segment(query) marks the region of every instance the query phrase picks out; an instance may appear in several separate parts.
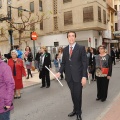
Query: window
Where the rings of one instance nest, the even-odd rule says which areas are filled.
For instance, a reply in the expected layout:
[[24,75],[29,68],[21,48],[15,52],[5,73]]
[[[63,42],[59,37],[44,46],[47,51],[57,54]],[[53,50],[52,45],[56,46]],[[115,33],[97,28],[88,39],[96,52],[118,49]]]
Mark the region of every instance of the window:
[[93,19],[93,6],[91,6],[83,8],[83,22],[88,22],[93,21],[94,17]]
[[58,30],[58,22],[57,17],[54,17],[54,30]]
[[53,8],[54,12],[53,10],[54,14],[57,14],[57,0],[53,0]]
[[98,21],[101,22],[101,9],[98,5]]
[[22,10],[21,12],[22,6],[21,6],[19,7],[18,8],[18,16],[19,18],[22,14]]
[[117,15],[117,5],[114,5],[114,9],[116,10],[115,15]]
[[63,3],[71,2],[73,0],[63,0]]
[[39,0],[39,11],[43,11],[42,0]]
[[115,31],[118,31],[118,23],[115,23]]
[[40,30],[43,30],[43,21],[41,21],[40,26]]
[[71,25],[73,23],[72,16],[72,11],[67,11],[69,12],[64,12],[64,25]]
[[106,24],[106,12],[107,11],[103,10],[103,23]]
[[34,2],[30,2],[30,11],[33,12],[34,12]]
[[0,0],[0,8],[2,8],[2,0]]

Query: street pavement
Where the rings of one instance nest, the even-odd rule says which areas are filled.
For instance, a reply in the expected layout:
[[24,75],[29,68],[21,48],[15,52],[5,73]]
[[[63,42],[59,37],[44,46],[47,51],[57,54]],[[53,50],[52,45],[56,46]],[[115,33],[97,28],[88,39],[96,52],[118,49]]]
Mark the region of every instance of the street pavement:
[[[69,89],[65,81],[65,80],[60,81],[62,82],[64,86],[62,88],[60,85],[56,80],[52,80],[51,83],[51,87],[49,88],[40,88],[41,84],[41,80],[38,79],[38,75],[37,71],[33,71],[33,77],[28,80],[25,79],[23,80],[24,84],[24,88],[22,91],[22,97],[23,98],[14,100],[14,109],[11,113],[11,120],[76,120],[76,117],[69,118],[67,115],[71,112],[73,107],[72,103]],[[82,116],[83,120],[120,120],[120,115],[119,113],[120,109],[119,104],[120,106],[120,86],[119,88],[120,82],[120,64],[118,61],[117,65],[113,66],[113,75],[110,81],[108,95],[108,99],[104,102],[94,100],[96,99],[97,90],[96,86],[96,82],[91,81],[91,84],[87,84],[83,89],[83,97],[82,112]],[[51,76],[51,79],[53,79],[53,76]]]

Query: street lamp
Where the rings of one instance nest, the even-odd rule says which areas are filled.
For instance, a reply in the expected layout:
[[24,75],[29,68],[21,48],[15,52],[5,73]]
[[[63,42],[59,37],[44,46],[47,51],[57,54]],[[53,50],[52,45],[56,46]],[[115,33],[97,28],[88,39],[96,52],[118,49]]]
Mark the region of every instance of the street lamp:
[[8,5],[9,9],[8,19],[10,22],[10,30],[8,30],[10,37],[10,45],[12,50],[13,48],[13,36],[12,38],[13,33],[11,21],[12,19],[12,10],[10,9],[14,8],[12,9],[17,9],[22,11],[31,12],[25,9],[19,9],[18,7],[14,7],[10,5],[9,7]]

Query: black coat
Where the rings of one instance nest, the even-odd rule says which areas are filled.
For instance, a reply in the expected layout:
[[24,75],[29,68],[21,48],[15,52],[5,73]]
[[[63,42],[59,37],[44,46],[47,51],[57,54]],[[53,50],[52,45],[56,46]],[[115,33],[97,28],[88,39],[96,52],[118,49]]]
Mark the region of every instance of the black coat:
[[61,72],[62,74],[65,69],[65,74],[66,80],[68,83],[71,79],[72,76],[73,81],[76,82],[80,82],[82,78],[82,77],[86,77],[87,79],[87,58],[85,48],[84,46],[80,46],[80,45],[76,43],[76,44],[73,51],[71,58],[70,59],[69,52],[69,47],[68,45],[65,49],[64,47],[63,53],[63,56],[60,71],[59,69],[60,74]]
[[40,60],[41,53],[38,52],[36,55],[35,60],[38,61]]
[[33,58],[32,52],[31,51],[28,55],[27,60],[30,62],[32,62]]
[[[41,79],[43,75],[42,73],[46,71],[50,72],[44,67],[47,66],[49,68],[51,68],[51,58],[50,53],[45,53],[44,61],[43,64],[42,71],[40,71],[39,78]],[[38,67],[39,67],[40,61],[39,59],[38,63]]]

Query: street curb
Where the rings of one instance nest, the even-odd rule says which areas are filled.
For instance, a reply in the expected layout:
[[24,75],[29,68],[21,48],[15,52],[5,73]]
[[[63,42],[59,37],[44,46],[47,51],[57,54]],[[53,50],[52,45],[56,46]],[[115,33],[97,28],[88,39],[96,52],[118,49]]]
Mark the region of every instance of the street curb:
[[117,101],[120,97],[120,93],[115,97],[117,98],[113,99],[112,103],[100,114],[101,115],[97,117],[96,120],[102,120],[102,119],[112,107],[114,104],[114,103],[118,102]]

